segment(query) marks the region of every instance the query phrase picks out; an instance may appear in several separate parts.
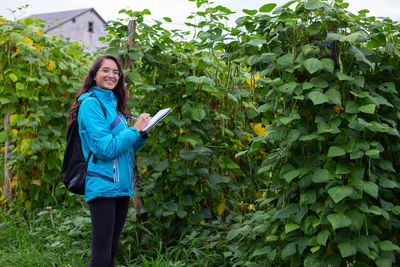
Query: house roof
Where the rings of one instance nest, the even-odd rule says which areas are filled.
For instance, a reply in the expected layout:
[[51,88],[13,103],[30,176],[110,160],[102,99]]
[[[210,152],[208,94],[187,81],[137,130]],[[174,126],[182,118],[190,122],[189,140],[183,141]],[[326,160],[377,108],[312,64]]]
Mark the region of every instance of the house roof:
[[47,22],[49,22],[49,26],[47,27],[46,32],[56,27],[58,27],[73,19],[82,15],[88,12],[93,12],[101,19],[104,24],[107,24],[101,16],[96,12],[94,8],[87,8],[83,9],[71,10],[65,11],[48,13],[34,14],[27,17],[30,17],[36,19],[41,19]]

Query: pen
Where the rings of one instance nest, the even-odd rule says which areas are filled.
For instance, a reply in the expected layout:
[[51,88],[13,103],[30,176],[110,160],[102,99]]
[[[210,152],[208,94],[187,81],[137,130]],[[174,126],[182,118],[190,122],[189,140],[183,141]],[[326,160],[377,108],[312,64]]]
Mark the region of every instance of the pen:
[[127,118],[137,120],[137,118],[129,116],[130,115],[124,115],[126,119]]

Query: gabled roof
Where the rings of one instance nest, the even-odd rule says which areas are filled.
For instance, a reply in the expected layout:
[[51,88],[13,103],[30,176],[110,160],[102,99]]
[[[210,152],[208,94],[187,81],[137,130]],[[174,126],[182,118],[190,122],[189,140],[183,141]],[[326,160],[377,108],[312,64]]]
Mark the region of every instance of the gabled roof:
[[64,11],[58,12],[48,13],[34,14],[27,17],[30,17],[36,19],[41,19],[45,21],[49,22],[49,26],[47,27],[46,32],[56,27],[58,27],[75,18],[84,14],[88,12],[93,12],[101,19],[104,24],[107,24],[104,20],[94,9],[95,8],[84,8],[86,9],[81,9]]

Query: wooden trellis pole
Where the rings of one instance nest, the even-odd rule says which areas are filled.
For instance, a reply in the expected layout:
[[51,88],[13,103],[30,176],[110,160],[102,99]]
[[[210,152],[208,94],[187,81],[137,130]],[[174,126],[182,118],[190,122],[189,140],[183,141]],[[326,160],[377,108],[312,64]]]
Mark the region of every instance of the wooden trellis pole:
[[[139,192],[139,187],[141,183],[141,180],[138,174],[137,162],[136,154],[135,156],[133,172],[133,189],[135,193],[133,197],[132,198],[133,203],[134,207],[137,212],[137,216],[139,223],[143,223],[146,219],[144,215],[140,213],[140,211],[143,206],[143,201],[142,197],[138,196],[136,193]],[[133,48],[135,47],[135,43],[136,21],[134,20],[130,20],[128,27],[127,42],[128,50],[129,52],[129,48]],[[127,56],[124,59],[124,66],[125,68],[130,70],[129,72],[133,71],[132,70],[133,60]],[[125,80],[126,84],[129,80],[126,76]]]
[[[5,199],[10,200],[12,200],[13,197],[11,189],[12,176],[10,170],[9,170],[7,165],[9,161],[8,158],[9,153],[10,155],[10,149],[11,141],[10,139],[5,142],[4,159],[4,184],[3,193],[5,197]],[[5,133],[8,130],[11,113],[9,110],[5,115],[4,118],[4,129]],[[7,209],[7,207],[5,204],[5,209]]]

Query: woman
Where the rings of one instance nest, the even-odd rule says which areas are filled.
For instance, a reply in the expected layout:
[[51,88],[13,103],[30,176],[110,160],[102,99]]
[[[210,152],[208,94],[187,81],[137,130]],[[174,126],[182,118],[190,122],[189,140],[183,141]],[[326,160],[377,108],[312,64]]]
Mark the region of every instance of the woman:
[[128,96],[124,81],[124,77],[119,59],[112,55],[102,55],[96,59],[85,78],[83,86],[69,112],[68,117],[68,124],[77,118],[84,157],[88,158],[88,166],[85,184],[85,201],[89,204],[92,226],[92,246],[89,267],[114,266],[114,259],[117,249],[120,236],[127,214],[130,198],[133,194],[133,174],[134,154],[144,143],[148,136],[139,134],[141,130],[147,126],[151,117],[145,113],[140,115],[133,127],[129,127],[124,117],[127,113],[127,104]]

